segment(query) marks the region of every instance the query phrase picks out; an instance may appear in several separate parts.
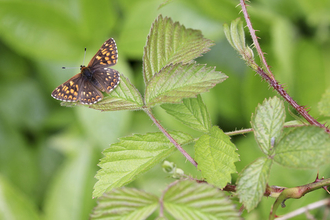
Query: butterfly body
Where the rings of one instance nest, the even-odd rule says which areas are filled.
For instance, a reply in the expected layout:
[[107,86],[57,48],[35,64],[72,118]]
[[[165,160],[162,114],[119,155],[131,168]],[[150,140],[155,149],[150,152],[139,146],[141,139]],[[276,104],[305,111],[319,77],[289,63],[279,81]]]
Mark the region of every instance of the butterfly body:
[[117,62],[118,57],[117,48],[114,40],[111,38],[105,42],[91,60],[87,66],[80,65],[80,70],[81,72],[74,76],[64,83],[56,88],[52,93],[52,97],[59,100],[69,102],[76,102],[78,101],[83,104],[94,104],[103,99],[103,95],[102,92],[110,93],[118,85],[120,80],[120,76],[119,72],[115,70],[107,67],[114,66]]

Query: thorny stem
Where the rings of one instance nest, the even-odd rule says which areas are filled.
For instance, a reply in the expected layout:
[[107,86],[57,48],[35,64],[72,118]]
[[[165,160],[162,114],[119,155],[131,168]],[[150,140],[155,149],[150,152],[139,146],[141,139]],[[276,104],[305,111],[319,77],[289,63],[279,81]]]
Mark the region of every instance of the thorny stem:
[[246,7],[245,0],[240,0],[240,4],[242,8],[243,13],[250,33],[253,40],[253,43],[258,52],[259,55],[262,60],[263,63],[266,67],[269,74],[266,73],[261,67],[257,66],[257,69],[254,69],[257,73],[271,85],[282,97],[306,119],[310,124],[315,125],[322,128],[328,133],[330,133],[330,129],[323,124],[320,123],[310,115],[309,114],[305,107],[303,106],[298,105],[296,101],[293,100],[283,88],[276,80],[271,72],[268,64],[267,63],[263,53],[258,42],[257,37],[251,23]]
[[275,79],[270,69],[268,64],[267,63],[263,53],[260,46],[258,42],[258,39],[255,33],[256,31],[252,28],[252,24],[249,16],[247,12],[245,1],[246,0],[240,0],[240,2],[242,9],[247,25],[248,28],[253,41],[253,43],[258,53],[258,54],[267,70],[270,75],[271,79],[275,80]]
[[188,160],[197,168],[197,163],[177,142],[173,138],[162,126],[153,115],[150,110],[149,108],[144,108],[144,110],[152,120],[154,123],[159,129],[170,141],[170,142],[174,144],[174,145],[187,159]]

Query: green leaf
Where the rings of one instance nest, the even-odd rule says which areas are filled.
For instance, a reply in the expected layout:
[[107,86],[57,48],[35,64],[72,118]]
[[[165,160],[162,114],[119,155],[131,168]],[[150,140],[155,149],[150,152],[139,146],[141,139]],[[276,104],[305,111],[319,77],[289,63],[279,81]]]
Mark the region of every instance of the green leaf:
[[238,18],[231,22],[230,28],[228,24],[224,24],[224,32],[227,39],[231,46],[236,50],[237,50],[244,60],[248,60],[253,59],[254,56],[253,51],[250,47],[246,46],[245,41],[245,35],[243,23],[240,18]]
[[17,220],[15,219],[24,220],[39,220],[38,210],[34,203],[30,199],[13,187],[13,184],[8,182],[1,174],[0,176],[0,219],[11,220]]
[[95,104],[90,106],[90,108],[96,109],[104,111],[108,111],[129,110],[137,110],[142,109],[143,103],[143,101],[141,95],[137,89],[131,83],[128,78],[126,78],[122,73],[120,76],[120,82],[116,89],[115,89],[107,96],[101,101]]
[[260,158],[249,165],[241,172],[237,181],[237,192],[239,196],[240,203],[243,203],[244,207],[249,211],[253,210],[258,204],[262,198],[265,192],[269,176],[270,168],[272,164],[272,160],[267,158]]
[[256,110],[255,115],[252,116],[252,120],[251,124],[254,131],[255,138],[260,148],[265,155],[270,155],[273,150],[274,144],[272,141],[277,141],[281,135],[285,120],[285,111],[283,101],[276,97],[274,97],[267,100],[265,100],[262,104],[258,106]]
[[204,178],[206,178],[207,182],[221,188],[225,187],[227,183],[231,181],[231,173],[236,172],[236,168],[233,162],[239,161],[239,156],[236,152],[236,147],[230,140],[229,136],[225,135],[222,130],[215,126],[213,126],[208,134],[201,136],[195,145],[195,159],[198,164],[198,169],[200,169]]
[[166,17],[164,18],[160,15],[155,21],[152,26],[148,36],[146,46],[144,47],[143,66],[143,73],[146,86],[152,78],[154,74],[158,73],[162,68],[169,64],[184,63],[189,63],[194,59],[209,51],[209,47],[213,45],[212,41],[204,38],[199,30],[187,29],[182,25],[177,22],[173,23],[171,19]]
[[298,127],[292,130],[282,138],[275,148],[275,153],[274,160],[280,164],[284,166],[296,168],[317,168],[322,165],[329,163],[330,151],[330,138],[328,134],[322,128],[312,126],[308,126],[304,127]]
[[151,194],[136,189],[128,188],[122,188],[120,189],[115,189],[102,195],[98,200],[98,205],[94,209],[91,215],[91,219],[145,219],[157,208],[158,204],[158,198]]
[[[94,198],[99,196],[103,193],[117,187],[120,187],[134,180],[138,175],[147,171],[160,162],[176,150],[173,144],[165,137],[163,133],[158,132],[154,133],[148,133],[143,135],[139,134],[136,134],[132,136],[121,138],[119,142],[111,145],[112,146],[103,152],[104,156],[99,164],[101,168],[96,175],[98,181],[95,185],[93,194]],[[169,132],[172,137],[182,145],[190,142],[193,140],[191,136],[181,132]]]
[[165,210],[171,214],[175,219],[197,219],[206,220],[210,219],[227,220],[241,219],[239,212],[235,208],[235,207],[225,194],[220,190],[208,184],[204,183],[198,183],[191,181],[185,180],[187,181],[180,181],[172,186],[168,189],[164,196],[164,206]]
[[161,107],[166,110],[167,113],[173,116],[184,124],[196,130],[203,132],[207,132],[210,130],[211,126],[210,116],[209,115],[206,106],[203,101],[200,95],[199,95],[195,98],[183,99],[183,103],[177,104],[162,104]]
[[320,113],[325,116],[330,116],[330,89],[329,87],[323,95],[320,102],[318,104],[318,108]]
[[167,103],[176,103],[180,102],[183,98],[187,98],[194,97],[198,94],[207,91],[213,87],[218,83],[224,81],[227,77],[226,75],[220,72],[216,71],[214,67],[206,67],[205,65],[201,65],[193,63],[189,64],[183,64],[179,64],[171,65],[165,67],[157,74],[153,76],[146,88],[145,98],[145,102],[148,107],[158,104]]

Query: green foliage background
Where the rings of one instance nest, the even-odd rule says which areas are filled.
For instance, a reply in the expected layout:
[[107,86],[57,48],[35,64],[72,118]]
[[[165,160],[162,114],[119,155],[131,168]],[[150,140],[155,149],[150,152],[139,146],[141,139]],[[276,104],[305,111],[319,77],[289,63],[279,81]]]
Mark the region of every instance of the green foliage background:
[[[212,121],[225,131],[250,127],[251,115],[259,103],[276,93],[248,68],[226,41],[222,28],[224,22],[229,23],[239,16],[238,0],[176,0],[158,9],[163,1],[155,0],[106,0],[90,1],[86,0],[32,1],[10,1],[0,1],[0,205],[0,219],[87,219],[96,202],[91,198],[100,152],[120,137],[135,133],[143,133],[157,129],[143,112],[102,112],[82,107],[68,108],[60,106],[60,102],[50,96],[53,89],[77,73],[79,69],[61,70],[62,66],[72,67],[87,63],[107,38],[112,37],[116,40],[119,54],[118,64],[114,68],[124,74],[140,91],[144,91],[142,73],[143,48],[151,25],[158,15],[168,16],[189,28],[200,29],[205,37],[216,42],[212,50],[196,61],[216,66],[218,71],[223,72],[230,77],[209,92],[202,95],[210,113]],[[255,0],[248,9],[255,29],[259,30],[260,42],[275,76],[299,104],[311,107],[310,115],[322,119],[317,110],[317,105],[326,89],[330,86],[330,27],[330,2],[325,0],[315,2],[308,0],[275,1]],[[291,187],[313,181],[317,170],[293,170],[274,165],[270,177],[270,184]],[[253,134],[237,137],[232,139],[237,146],[241,161],[236,163],[239,172],[262,154],[254,140]],[[129,185],[157,194],[172,180],[162,173],[159,165]],[[166,128],[194,133],[157,106],[154,112]],[[324,191],[316,191],[300,200],[286,201],[287,208],[279,211],[284,213],[325,197]],[[257,209],[247,216],[252,219],[262,218],[269,213],[273,199],[264,199]],[[200,174],[177,152],[169,158],[187,173]],[[320,169],[321,176],[330,177],[325,167]],[[86,59],[83,64],[84,47],[87,47]],[[188,147],[187,151],[193,155],[193,149]]]

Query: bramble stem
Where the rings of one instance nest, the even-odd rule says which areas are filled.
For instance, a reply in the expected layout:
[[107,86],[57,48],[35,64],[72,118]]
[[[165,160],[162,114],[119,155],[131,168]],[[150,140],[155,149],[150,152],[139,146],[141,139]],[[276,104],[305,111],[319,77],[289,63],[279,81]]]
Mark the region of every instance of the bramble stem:
[[154,123],[159,129],[170,141],[170,142],[174,144],[174,145],[187,159],[189,161],[197,168],[197,162],[181,147],[179,143],[177,143],[175,139],[173,139],[171,135],[166,131],[153,115],[149,108],[144,108],[144,110],[152,120]]
[[[242,11],[244,15],[250,34],[253,40],[253,43],[258,52],[258,54],[262,61],[265,67],[267,68],[268,74],[260,67],[258,65],[257,68],[253,68],[256,72],[272,86],[290,105],[298,111],[300,115],[306,119],[311,125],[315,125],[322,128],[328,133],[330,133],[330,129],[325,126],[325,125],[320,123],[310,115],[309,114],[305,107],[303,106],[298,105],[296,101],[294,101],[291,97],[276,80],[271,72],[268,64],[267,63],[263,53],[258,42],[258,40],[249,17],[246,7],[245,0],[240,0],[240,4],[242,8]],[[254,64],[253,62],[253,66],[256,66],[255,62]],[[252,62],[251,64],[250,62],[250,66],[252,66]]]

